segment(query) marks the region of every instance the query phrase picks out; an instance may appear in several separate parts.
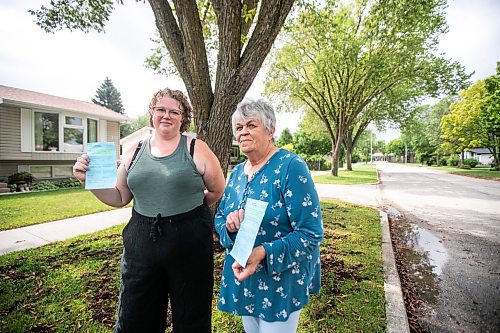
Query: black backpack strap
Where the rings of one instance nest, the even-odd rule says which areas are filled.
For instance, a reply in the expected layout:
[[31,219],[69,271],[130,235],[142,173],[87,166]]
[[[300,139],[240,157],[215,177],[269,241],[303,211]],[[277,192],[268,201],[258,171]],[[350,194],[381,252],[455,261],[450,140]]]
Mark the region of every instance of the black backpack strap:
[[190,154],[192,158],[194,155],[194,151],[195,143],[196,139],[194,137],[191,141],[190,146]]
[[131,167],[133,163],[136,158],[136,157],[142,146],[143,142],[142,140],[140,141],[139,142],[132,158],[128,168],[130,170]]

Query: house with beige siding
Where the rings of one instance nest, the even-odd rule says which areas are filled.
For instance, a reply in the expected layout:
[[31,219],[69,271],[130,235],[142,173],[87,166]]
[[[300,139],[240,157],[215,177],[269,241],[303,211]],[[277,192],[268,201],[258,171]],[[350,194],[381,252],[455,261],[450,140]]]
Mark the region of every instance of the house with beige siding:
[[120,125],[128,120],[126,116],[92,103],[0,85],[0,177],[5,179],[13,173],[25,171],[30,172],[38,179],[64,178],[72,175],[72,167],[76,158],[86,150],[88,143],[97,142],[114,142],[117,150],[117,159],[119,158],[120,136]]

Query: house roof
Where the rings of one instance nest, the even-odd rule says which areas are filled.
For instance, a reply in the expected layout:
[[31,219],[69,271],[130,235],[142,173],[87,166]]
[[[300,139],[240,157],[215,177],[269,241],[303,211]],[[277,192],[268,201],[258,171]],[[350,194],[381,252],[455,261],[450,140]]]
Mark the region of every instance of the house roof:
[[0,104],[6,103],[26,107],[40,108],[58,111],[71,111],[85,114],[95,116],[101,119],[111,120],[121,122],[125,122],[131,120],[126,116],[109,109],[93,103],[56,96],[41,93],[17,88],[0,85]]
[[138,138],[141,139],[148,137],[152,132],[154,130],[152,127],[146,126],[120,139],[120,144],[125,144],[129,141],[135,142]]
[[471,148],[473,149],[469,149],[468,151],[473,152],[477,154],[491,154],[491,151],[487,148]]

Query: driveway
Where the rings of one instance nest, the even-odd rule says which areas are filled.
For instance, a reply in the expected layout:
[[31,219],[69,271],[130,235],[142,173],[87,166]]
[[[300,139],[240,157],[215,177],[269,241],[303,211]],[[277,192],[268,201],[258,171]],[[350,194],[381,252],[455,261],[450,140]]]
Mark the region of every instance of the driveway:
[[417,291],[424,302],[423,306],[427,313],[420,320],[427,329],[432,332],[500,332],[500,182],[484,180],[442,173],[421,167],[412,167],[395,164],[383,163],[378,165],[381,182],[379,186],[379,200],[386,205],[397,208],[404,216],[408,222],[408,227],[400,229],[406,234],[401,235],[413,252],[407,255],[412,257],[413,267],[408,267],[419,287]]

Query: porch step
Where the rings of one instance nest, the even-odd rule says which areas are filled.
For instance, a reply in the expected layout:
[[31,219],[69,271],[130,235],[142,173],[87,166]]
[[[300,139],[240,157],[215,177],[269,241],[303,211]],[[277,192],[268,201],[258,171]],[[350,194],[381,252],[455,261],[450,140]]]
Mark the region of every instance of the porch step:
[[0,183],[0,193],[6,193],[10,192],[10,188],[8,188],[7,183],[1,182]]

